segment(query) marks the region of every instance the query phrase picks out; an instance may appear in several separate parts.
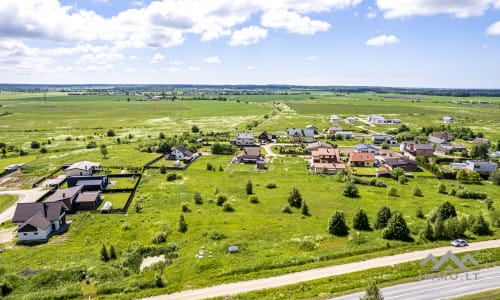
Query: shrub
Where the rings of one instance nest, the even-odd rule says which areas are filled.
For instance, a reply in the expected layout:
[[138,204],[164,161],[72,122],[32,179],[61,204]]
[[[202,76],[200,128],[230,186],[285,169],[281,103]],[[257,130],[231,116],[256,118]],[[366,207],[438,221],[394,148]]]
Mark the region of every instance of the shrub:
[[392,215],[391,212],[390,208],[386,206],[383,206],[378,212],[376,221],[374,225],[375,229],[382,229],[386,227],[388,222]]
[[407,225],[405,220],[400,212],[395,212],[392,216],[388,223],[387,227],[383,233],[383,238],[391,240],[407,241],[411,240],[410,231]]
[[413,195],[418,197],[422,197],[423,195],[422,191],[421,190],[418,186],[415,186],[413,190]]
[[484,201],[486,205],[488,210],[494,210],[493,203],[494,205],[494,201],[492,199],[488,198],[484,200]]
[[249,199],[250,203],[257,204],[259,203],[258,197],[254,195],[250,196]]
[[40,147],[40,143],[36,141],[32,141],[30,146],[32,150],[33,149],[39,149]]
[[228,155],[232,155],[236,153],[237,149],[234,145],[222,144],[218,143],[214,143],[211,147],[211,150],[212,154],[219,154]]
[[222,206],[227,200],[227,196],[226,196],[222,194],[218,194],[220,195],[217,195],[216,202],[218,206]]
[[466,230],[466,224],[461,222],[457,217],[451,217],[453,218],[449,218],[446,222],[446,232],[448,237],[453,239],[455,238],[463,237]]
[[442,194],[446,194],[447,192],[446,193],[446,188],[445,184],[441,183],[440,183],[438,188],[438,192]]
[[489,235],[492,233],[489,227],[489,223],[486,221],[482,215],[479,215],[474,222],[471,227],[471,232],[472,232],[477,235]]
[[492,172],[489,177],[488,179],[494,184],[496,185],[500,185],[500,171],[498,170],[493,172]]
[[246,184],[245,190],[246,190],[247,195],[251,195],[253,192],[253,185],[251,181],[252,180],[248,180]]
[[454,207],[450,202],[446,201],[438,207],[438,212],[437,210],[438,217],[441,217],[443,221],[446,220],[451,217],[456,217],[457,215],[456,211]]
[[282,208],[282,212],[285,213],[291,214],[292,212],[292,210],[290,206],[286,205]]
[[401,167],[398,167],[394,168],[391,172],[391,177],[396,180],[399,180],[400,177],[405,175],[403,174],[405,173],[404,169],[400,168]]
[[266,184],[266,188],[271,189],[277,188],[277,187],[276,183],[272,182]]
[[302,197],[299,191],[295,186],[290,193],[289,197],[288,198],[288,202],[291,207],[300,208],[302,204]]
[[217,241],[225,239],[227,237],[224,234],[217,231],[215,231],[211,233],[210,236],[211,239]]
[[109,256],[106,248],[104,244],[103,244],[101,249],[100,256],[101,260],[105,262],[109,261]]
[[424,226],[422,235],[423,235],[425,239],[429,241],[433,241],[434,239],[434,231],[432,226],[430,222],[428,221],[427,221],[425,226]]
[[41,147],[40,149],[40,153],[44,154],[48,152],[48,149],[44,147]]
[[367,215],[363,209],[360,209],[357,213],[353,220],[353,228],[359,230],[367,230],[365,231],[371,230],[371,229]]
[[388,196],[392,196],[394,197],[398,196],[397,191],[398,190],[394,187],[392,187],[388,189],[387,194]]
[[213,170],[213,166],[209,161],[206,165],[206,170],[209,171]]
[[357,187],[351,182],[347,182],[344,184],[343,191],[343,195],[351,198],[359,196],[359,193]]
[[400,175],[398,178],[398,182],[401,184],[406,184],[408,182],[408,178],[404,175]]
[[107,136],[110,137],[114,137],[116,135],[113,129],[109,129],[107,132]]
[[203,204],[203,200],[200,192],[199,191],[195,191],[193,195],[193,197],[195,204],[199,205]]
[[160,173],[162,174],[166,174],[167,172],[167,167],[164,165],[163,164],[160,168]]
[[180,175],[178,175],[174,173],[171,173],[167,175],[166,180],[169,181],[174,181],[178,179],[180,179],[183,177]]
[[9,295],[13,290],[14,288],[12,284],[4,278],[0,282],[0,296],[5,297]]
[[192,133],[198,133],[200,130],[198,126],[197,125],[193,125],[191,129]]
[[345,221],[344,213],[342,212],[336,211],[331,217],[328,223],[328,232],[333,235],[340,236],[346,236],[348,233],[349,229],[346,224]]
[[181,214],[179,220],[178,227],[178,231],[182,233],[186,232],[188,230],[188,226],[184,218],[184,216],[185,215]]
[[381,292],[377,286],[375,281],[371,281],[367,287],[366,290],[365,295],[364,295],[358,299],[362,300],[383,300],[383,297]]
[[304,200],[301,211],[302,215],[306,216],[310,216],[309,208],[308,207],[305,201]]
[[425,216],[420,206],[416,209],[416,217],[421,219],[425,218]]
[[434,230],[434,240],[444,240],[448,239],[447,231],[443,220],[439,215],[435,221],[435,222],[433,230]]
[[97,148],[97,143],[94,141],[90,141],[86,146],[87,149]]
[[487,197],[487,193],[485,192],[478,192],[470,190],[466,188],[458,191],[456,195],[457,195],[457,197],[465,199],[486,199]]
[[182,209],[182,212],[186,213],[190,213],[191,211],[188,205],[186,204],[182,204],[181,211]]
[[160,231],[156,232],[155,232],[153,236],[153,241],[151,241],[155,244],[158,244],[166,242],[167,235],[166,232]]
[[227,212],[231,212],[235,211],[234,207],[230,204],[232,203],[224,203],[223,206],[223,211]]

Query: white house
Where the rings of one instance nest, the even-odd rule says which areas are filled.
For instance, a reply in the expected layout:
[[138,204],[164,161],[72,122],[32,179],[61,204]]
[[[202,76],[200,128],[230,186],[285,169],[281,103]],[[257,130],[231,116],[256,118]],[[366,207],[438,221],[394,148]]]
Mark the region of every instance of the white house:
[[381,144],[385,142],[390,145],[396,145],[397,143],[397,141],[393,136],[385,134],[376,134],[372,135],[372,140],[374,144]]
[[337,133],[336,131],[336,135],[340,135],[343,139],[351,139],[353,138],[353,134],[352,131],[338,131]]
[[364,153],[373,153],[377,155],[378,155],[378,150],[374,145],[366,144],[356,144],[355,147],[355,152]]
[[255,145],[255,139],[252,134],[246,133],[238,133],[236,139],[237,140],[231,141],[237,146],[250,146]]
[[61,200],[57,202],[46,202],[24,203],[18,203],[13,217],[12,222],[18,224],[18,228],[17,229],[19,241],[46,241],[52,234],[60,232],[66,229],[67,226],[65,216],[67,208]]
[[498,165],[496,163],[489,161],[488,161],[467,160],[465,170],[470,171],[475,171],[481,173],[490,173],[495,171],[498,169]]
[[193,156],[193,153],[183,146],[179,146],[172,148],[170,155],[167,157],[172,160],[177,160],[181,161],[186,160],[191,160]]
[[332,123],[336,123],[340,121],[341,119],[336,115],[332,115],[330,116],[330,120]]
[[387,123],[387,119],[386,121],[385,117],[377,115],[369,115],[367,119],[369,122],[382,124]]
[[66,168],[64,171],[67,176],[91,176],[100,166],[100,164],[98,163],[87,161],[82,161],[75,163]]
[[444,123],[454,123],[455,121],[453,117],[449,116],[444,116],[446,117],[442,117],[444,118],[442,119]]
[[354,123],[358,120],[357,119],[356,117],[348,117],[344,119],[344,122],[347,123]]

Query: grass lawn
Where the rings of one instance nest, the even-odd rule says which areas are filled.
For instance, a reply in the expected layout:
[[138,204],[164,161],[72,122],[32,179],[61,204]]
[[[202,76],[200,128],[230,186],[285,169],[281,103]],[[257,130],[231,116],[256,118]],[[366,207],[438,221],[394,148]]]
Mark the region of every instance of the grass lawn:
[[102,198],[103,196],[103,200],[97,210],[100,210],[104,204],[104,203],[108,202],[108,201],[112,203],[114,209],[115,208],[122,208],[125,206],[129,196],[130,196],[130,193],[106,193],[101,195]]
[[11,206],[17,201],[19,197],[15,195],[0,195],[0,213]]
[[139,179],[140,178],[136,176],[132,176],[130,177],[109,177],[109,181],[113,183],[113,185],[108,185],[107,190],[120,189],[132,189],[135,185]]
[[353,169],[352,167],[353,173],[354,175],[367,176],[375,176],[376,174],[376,169],[372,167],[354,167]]

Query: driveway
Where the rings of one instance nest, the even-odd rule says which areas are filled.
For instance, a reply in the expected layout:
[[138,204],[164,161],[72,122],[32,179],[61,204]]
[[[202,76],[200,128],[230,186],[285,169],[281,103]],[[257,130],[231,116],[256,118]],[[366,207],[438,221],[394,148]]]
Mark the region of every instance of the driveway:
[[239,294],[254,291],[280,287],[307,281],[367,270],[380,267],[387,267],[407,262],[423,260],[431,253],[435,256],[441,256],[445,254],[449,251],[456,253],[474,251],[484,249],[500,247],[500,240],[490,240],[481,242],[471,243],[468,247],[456,248],[450,246],[411,252],[388,256],[371,259],[363,261],[314,269],[278,276],[239,282],[218,285],[210,287],[193,290],[187,290],[175,293],[150,297],[143,299],[156,300],[185,300],[221,297]]
[[34,188],[36,189],[22,190],[0,191],[0,195],[15,195],[19,196],[18,201],[4,211],[0,213],[0,223],[2,223],[9,220],[13,217],[17,203],[24,203],[35,202],[41,198],[48,191],[41,188]]

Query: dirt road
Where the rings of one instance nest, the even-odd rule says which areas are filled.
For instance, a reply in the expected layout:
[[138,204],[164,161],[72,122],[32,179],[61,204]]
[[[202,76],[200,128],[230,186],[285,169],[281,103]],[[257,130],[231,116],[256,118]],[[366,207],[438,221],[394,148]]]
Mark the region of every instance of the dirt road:
[[170,294],[150,297],[144,299],[153,300],[182,300],[201,299],[228,296],[253,291],[274,288],[312,280],[366,270],[379,267],[385,267],[407,262],[422,260],[430,253],[436,256],[442,256],[448,251],[455,253],[474,251],[484,249],[500,247],[500,240],[491,240],[482,242],[472,243],[467,247],[459,248],[455,248],[450,246],[411,252],[389,256],[371,259],[364,261],[320,268],[267,278],[225,284],[193,290],[188,290]]

